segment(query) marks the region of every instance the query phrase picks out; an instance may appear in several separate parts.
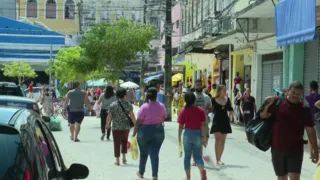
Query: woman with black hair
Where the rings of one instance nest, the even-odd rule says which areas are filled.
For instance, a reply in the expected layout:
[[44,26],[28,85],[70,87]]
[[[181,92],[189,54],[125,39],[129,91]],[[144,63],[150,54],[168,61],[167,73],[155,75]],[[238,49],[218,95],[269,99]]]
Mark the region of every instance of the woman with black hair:
[[126,90],[122,88],[118,88],[116,92],[116,97],[117,95],[118,100],[112,103],[109,108],[107,119],[106,128],[107,130],[111,129],[111,125],[110,124],[112,120],[112,130],[114,146],[114,155],[116,159],[115,165],[120,165],[120,160],[119,162],[120,155],[120,151],[121,149],[122,159],[122,163],[125,164],[127,163],[126,157],[127,149],[128,136],[129,136],[130,129],[129,116],[134,125],[136,121],[135,116],[133,112],[133,107],[131,103],[127,101],[125,101],[126,91]]
[[[99,106],[102,102],[100,114],[101,122],[101,130],[102,134],[100,139],[103,141],[105,137],[106,125],[106,119],[108,115],[108,111],[111,104],[117,100],[116,96],[114,95],[114,91],[112,87],[113,86],[107,86],[105,89],[104,93],[101,94],[98,101]],[[107,140],[110,140],[110,136],[111,128],[107,130]]]
[[137,176],[142,179],[145,172],[146,163],[149,155],[151,160],[152,172],[153,180],[158,180],[159,158],[159,152],[165,137],[164,132],[164,128],[163,124],[166,117],[166,112],[165,108],[163,104],[157,101],[157,89],[154,87],[150,87],[147,91],[147,103],[144,103],[140,108],[138,114],[138,119],[135,125],[133,136],[137,134],[137,138],[140,154],[139,171],[137,172]]
[[[206,147],[207,143],[207,137],[208,131],[207,133],[206,116],[205,111],[200,107],[195,105],[196,97],[193,92],[187,92],[184,97],[186,105],[179,115],[178,120],[179,125],[178,138],[179,144],[183,143],[184,150],[185,154],[184,161],[184,167],[186,174],[186,180],[191,180],[191,156],[193,155],[195,163],[199,168],[201,176],[201,180],[207,180],[206,171],[204,168],[204,162],[202,158],[202,146]],[[181,142],[181,137],[183,129],[185,129],[183,136],[183,142]]]

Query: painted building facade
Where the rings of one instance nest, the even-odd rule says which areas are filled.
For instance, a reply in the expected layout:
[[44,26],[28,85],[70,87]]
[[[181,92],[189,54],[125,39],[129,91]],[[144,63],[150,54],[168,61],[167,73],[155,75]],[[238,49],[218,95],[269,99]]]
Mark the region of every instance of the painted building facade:
[[17,18],[16,13],[17,15],[16,10],[16,0],[2,0],[1,3],[0,12],[0,16],[6,17],[12,19],[16,20],[15,19]]
[[38,22],[43,24],[52,30],[66,35],[75,35],[80,33],[79,28],[79,13],[77,5],[78,0],[20,0],[17,6],[18,15],[19,19],[27,18],[29,20],[33,22]]

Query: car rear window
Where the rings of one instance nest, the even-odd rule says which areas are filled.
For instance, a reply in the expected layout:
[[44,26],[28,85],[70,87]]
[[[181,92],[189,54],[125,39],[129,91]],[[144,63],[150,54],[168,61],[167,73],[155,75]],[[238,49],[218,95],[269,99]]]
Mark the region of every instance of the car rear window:
[[3,86],[1,87],[0,85],[0,95],[8,95],[15,96],[24,97],[24,95],[22,91],[19,87],[9,87]]
[[16,177],[23,174],[17,173],[22,171],[22,173],[24,173],[25,165],[25,157],[23,152],[23,147],[20,136],[16,130],[10,127],[0,126],[0,175],[0,179],[7,179],[18,178]]

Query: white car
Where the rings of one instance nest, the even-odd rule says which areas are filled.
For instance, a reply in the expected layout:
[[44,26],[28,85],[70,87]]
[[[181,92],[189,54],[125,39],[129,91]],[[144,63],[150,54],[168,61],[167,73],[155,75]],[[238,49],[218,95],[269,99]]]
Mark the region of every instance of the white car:
[[[42,87],[33,87],[33,99],[36,101],[38,101],[39,97],[40,99]],[[28,97],[29,92],[29,88],[24,90],[26,97]]]

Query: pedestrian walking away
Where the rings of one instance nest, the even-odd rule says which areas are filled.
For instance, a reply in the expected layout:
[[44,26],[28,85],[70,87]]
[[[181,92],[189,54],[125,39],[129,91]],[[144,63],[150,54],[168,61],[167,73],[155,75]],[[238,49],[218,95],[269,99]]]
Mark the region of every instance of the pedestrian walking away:
[[184,97],[186,104],[184,108],[181,112],[178,118],[179,127],[178,134],[178,141],[181,146],[181,137],[183,128],[185,128],[183,136],[183,145],[185,154],[184,161],[184,167],[186,174],[186,180],[191,180],[191,164],[190,164],[192,153],[196,164],[199,168],[201,176],[201,180],[207,180],[206,171],[204,168],[204,162],[202,156],[202,146],[207,146],[207,141],[206,114],[202,108],[194,105],[196,98],[193,92],[187,92]]
[[[136,121],[135,116],[133,112],[133,108],[131,103],[125,100],[126,96],[126,90],[122,88],[118,88],[116,92],[116,97],[117,95],[118,100],[114,102],[110,105],[108,115],[107,117],[106,128],[108,130],[112,127],[112,131],[114,147],[114,155],[116,159],[115,165],[120,165],[120,151],[121,149],[122,159],[122,163],[125,164],[127,163],[126,155],[127,153],[127,146],[128,138],[130,130],[130,126],[129,119],[133,123],[137,122]],[[110,124],[112,120],[112,125],[110,125]],[[129,117],[130,119],[127,118]]]
[[215,146],[216,164],[219,166],[224,164],[221,160],[224,151],[227,134],[232,133],[229,116],[228,117],[228,113],[229,111],[232,115],[235,123],[238,123],[238,120],[235,114],[231,104],[230,100],[226,95],[226,89],[224,85],[218,85],[217,87],[216,94],[215,98],[212,99],[213,109],[213,111],[215,114],[210,132],[210,134],[214,134],[215,138]]
[[273,118],[272,139],[271,152],[272,158],[272,162],[275,173],[279,180],[287,180],[288,176],[292,180],[299,180],[301,172],[304,152],[304,140],[303,142],[304,129],[306,129],[310,144],[310,158],[313,163],[317,163],[319,158],[316,135],[311,111],[309,107],[305,105],[301,98],[303,94],[303,85],[299,81],[295,81],[290,84],[287,97],[284,98],[279,105],[275,105],[279,97],[266,97],[268,103],[260,114],[261,119]]
[[137,134],[137,138],[140,154],[139,170],[136,175],[140,178],[143,178],[147,161],[149,155],[151,160],[152,172],[153,180],[158,180],[159,160],[159,152],[165,137],[164,130],[164,121],[166,117],[166,110],[163,104],[157,101],[157,89],[153,87],[149,87],[147,91],[147,96],[148,102],[143,104],[140,108],[138,112],[138,119],[135,125],[133,136]]
[[78,81],[74,82],[74,89],[69,91],[66,96],[65,102],[64,104],[63,113],[66,113],[67,108],[69,103],[69,111],[68,118],[70,122],[70,132],[71,134],[70,139],[74,141],[75,142],[79,142],[78,136],[80,132],[81,126],[81,124],[84,118],[84,104],[85,106],[86,104],[88,113],[91,111],[91,106],[86,92],[80,89],[80,84]]
[[[101,121],[101,132],[102,134],[100,138],[102,142],[103,141],[105,137],[106,125],[108,113],[110,106],[113,102],[117,101],[117,99],[114,93],[112,86],[107,86],[105,89],[104,93],[101,94],[99,98],[98,103],[99,105],[102,104],[100,115]],[[111,128],[107,130],[107,140],[110,140]]]

